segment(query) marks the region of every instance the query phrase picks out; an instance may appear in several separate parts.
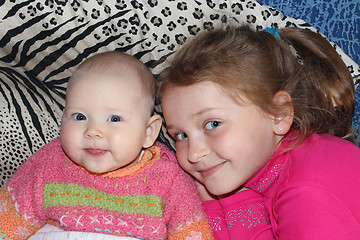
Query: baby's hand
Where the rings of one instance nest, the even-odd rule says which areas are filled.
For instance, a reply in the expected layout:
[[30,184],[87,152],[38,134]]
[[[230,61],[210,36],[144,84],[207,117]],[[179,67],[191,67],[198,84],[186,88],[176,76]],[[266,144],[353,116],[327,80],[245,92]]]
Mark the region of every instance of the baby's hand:
[[199,182],[195,180],[196,185],[201,197],[201,200],[204,201],[216,200],[218,199],[217,196],[216,196],[212,194],[206,189],[204,185]]

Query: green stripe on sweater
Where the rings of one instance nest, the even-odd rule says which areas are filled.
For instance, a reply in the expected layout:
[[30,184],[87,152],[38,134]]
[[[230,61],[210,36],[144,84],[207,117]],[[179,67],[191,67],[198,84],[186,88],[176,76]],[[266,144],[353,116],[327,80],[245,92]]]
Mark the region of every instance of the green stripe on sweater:
[[144,214],[150,216],[162,216],[164,207],[164,202],[160,197],[153,195],[139,195],[135,196],[129,195],[119,196],[112,194],[108,194],[89,187],[85,187],[71,183],[67,184],[49,183],[44,186],[44,201],[43,205],[44,209],[54,206],[87,206],[96,207],[109,210],[110,211],[115,211],[132,214]]

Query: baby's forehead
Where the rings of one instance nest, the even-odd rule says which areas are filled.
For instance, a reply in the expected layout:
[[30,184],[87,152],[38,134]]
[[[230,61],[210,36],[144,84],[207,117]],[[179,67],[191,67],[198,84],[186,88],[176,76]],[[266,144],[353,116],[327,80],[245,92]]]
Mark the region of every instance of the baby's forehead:
[[116,72],[104,71],[101,72],[97,71],[81,71],[72,77],[69,82],[67,90],[67,95],[76,97],[80,95],[92,95],[94,98],[101,95],[105,96],[118,95],[129,95],[129,97],[142,96],[144,95],[136,93],[143,90],[141,80],[135,75],[129,75],[123,72],[120,74]]
[[141,80],[140,77],[141,77],[138,69],[129,65],[125,66],[125,65],[118,64],[116,65],[106,65],[100,66],[100,65],[88,67],[78,68],[70,79],[69,85],[72,82],[81,81],[85,81],[90,78],[93,79],[97,79],[101,80],[103,79],[107,79],[115,81],[132,81],[136,82]]

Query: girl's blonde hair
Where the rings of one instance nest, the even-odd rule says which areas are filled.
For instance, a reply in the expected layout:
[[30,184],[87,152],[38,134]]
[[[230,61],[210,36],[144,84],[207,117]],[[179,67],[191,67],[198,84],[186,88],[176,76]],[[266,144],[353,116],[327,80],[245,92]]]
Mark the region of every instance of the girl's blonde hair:
[[201,33],[188,44],[178,51],[170,67],[162,72],[159,78],[161,84],[160,91],[162,92],[172,86],[182,86],[191,85],[203,81],[212,81],[222,87],[230,97],[239,102],[244,98],[256,105],[263,111],[274,116],[282,115],[282,107],[272,101],[274,96],[278,91],[286,91],[291,95],[294,112],[294,121],[291,128],[298,130],[297,140],[296,144],[302,143],[311,133],[329,133],[343,138],[352,139],[352,131],[351,122],[354,111],[354,97],[355,93],[353,81],[348,69],[334,48],[320,35],[311,31],[297,28],[283,28],[278,31],[280,38],[264,31],[255,31],[246,26],[239,27],[229,27]]

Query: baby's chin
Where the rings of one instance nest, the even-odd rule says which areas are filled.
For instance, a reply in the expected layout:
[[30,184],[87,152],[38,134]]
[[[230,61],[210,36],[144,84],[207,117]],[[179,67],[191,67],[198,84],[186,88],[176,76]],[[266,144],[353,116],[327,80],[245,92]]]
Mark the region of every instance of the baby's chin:
[[104,167],[94,166],[90,166],[85,164],[85,165],[78,164],[81,168],[93,175],[101,175],[118,170],[119,168]]
[[100,175],[111,174],[117,171],[124,169],[129,168],[138,162],[138,161],[134,160],[136,161],[131,161],[131,162],[125,165],[121,165],[121,166],[114,164],[107,164],[109,165],[100,164],[100,160],[99,162],[91,162],[89,161],[85,162],[77,163],[80,167],[84,169],[91,174],[96,175]]

